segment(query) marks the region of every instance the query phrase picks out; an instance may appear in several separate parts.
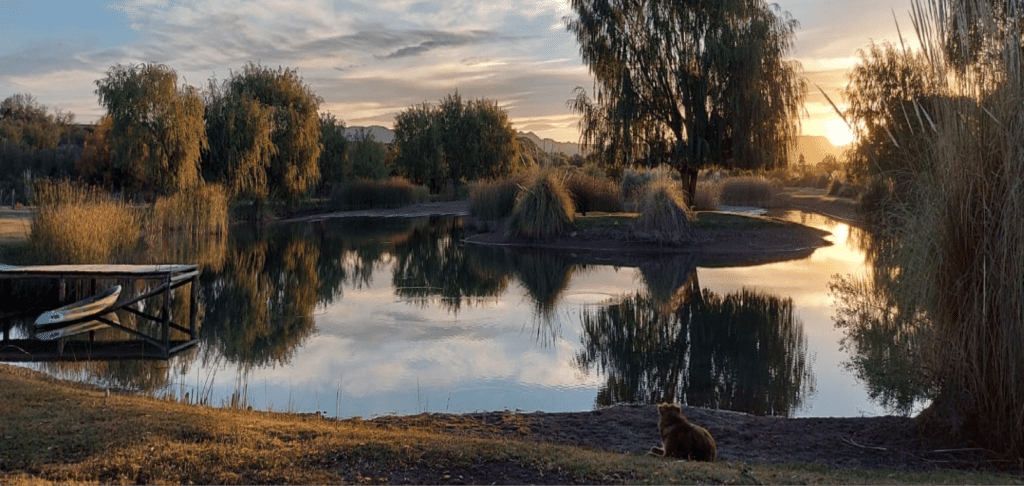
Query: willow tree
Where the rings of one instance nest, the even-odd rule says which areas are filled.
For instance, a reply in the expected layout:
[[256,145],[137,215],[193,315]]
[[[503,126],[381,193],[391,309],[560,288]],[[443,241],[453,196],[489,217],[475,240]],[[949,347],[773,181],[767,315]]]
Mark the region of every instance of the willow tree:
[[225,176],[234,188],[259,199],[264,195],[286,199],[293,202],[315,187],[320,181],[319,157],[321,152],[321,129],[318,110],[321,100],[302,80],[296,70],[282,68],[274,69],[250,63],[239,72],[235,72],[219,86],[211,80],[211,105],[217,109],[210,113],[207,121],[211,135],[217,138],[211,142],[209,160],[214,166],[208,169]]
[[698,169],[710,164],[749,169],[785,166],[799,131],[799,113],[807,86],[799,76],[799,64],[786,59],[792,49],[797,22],[788,14],[761,0],[571,0],[577,17],[567,22],[567,29],[576,35],[583,60],[595,77],[592,96],[579,87],[569,105],[580,114],[581,139],[586,147],[603,155],[613,165],[656,165],[664,162],[680,172],[686,185],[688,203],[692,205]]
[[106,109],[112,123],[109,135],[115,168],[124,173],[140,173],[145,180],[137,181],[136,189],[154,193],[169,193],[197,186],[201,183],[200,156],[207,143],[204,121],[204,103],[195,87],[179,85],[176,71],[162,64],[150,63],[124,66],[119,64],[109,68],[106,78],[96,81],[99,101]]

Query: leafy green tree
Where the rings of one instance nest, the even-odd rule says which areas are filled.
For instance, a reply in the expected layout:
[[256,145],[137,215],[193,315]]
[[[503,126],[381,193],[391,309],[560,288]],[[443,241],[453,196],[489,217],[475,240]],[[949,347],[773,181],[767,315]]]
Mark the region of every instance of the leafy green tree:
[[319,121],[321,132],[321,139],[322,149],[318,162],[321,175],[321,188],[328,192],[329,187],[347,180],[351,169],[351,163],[348,153],[350,144],[348,139],[343,132],[345,127],[344,122],[336,118],[333,114],[325,113],[320,115]]
[[[242,137],[242,141],[219,141],[211,148],[211,152],[228,150],[228,155],[214,154],[210,156],[230,165],[225,167],[229,182],[234,176],[248,194],[265,194],[294,202],[316,187],[321,177],[319,162],[322,133],[318,111],[321,100],[302,80],[296,70],[283,68],[274,69],[250,63],[239,72],[235,72],[218,87],[211,81],[211,97],[236,106],[226,109],[224,118],[209,120],[213,125],[220,125],[225,138]],[[268,127],[270,144],[265,140]]]
[[[426,172],[432,172],[437,187],[431,186],[432,191],[436,191],[440,184],[439,178],[447,178],[457,184],[482,178],[495,177],[515,172],[523,163],[518,138],[506,112],[493,101],[484,99],[463,102],[458,92],[447,96],[437,108],[426,104],[408,109],[396,121],[397,167],[415,180]],[[410,130],[415,130],[421,133],[405,133]]]
[[206,128],[203,119],[205,105],[197,90],[187,85],[178,86],[177,72],[162,64],[151,63],[125,66],[119,64],[110,68],[105,78],[96,81],[100,104],[104,106],[112,121],[110,139],[115,167],[127,173],[141,173],[145,180],[136,181],[132,188],[149,193],[169,193],[199,185],[202,179],[200,173],[200,154],[207,144]]
[[432,192],[437,193],[443,185],[445,165],[440,126],[434,122],[433,110],[427,103],[407,109],[395,117],[395,167],[414,183],[428,186]]
[[807,87],[799,76],[799,65],[785,59],[792,49],[797,21],[760,0],[727,0],[712,2],[693,0],[571,0],[577,16],[567,23],[568,30],[576,35],[583,59],[596,79],[592,97],[579,87],[569,105],[581,115],[581,138],[590,149],[602,153],[611,166],[667,163],[681,173],[687,190],[687,203],[692,205],[698,169],[713,163],[747,169],[781,166],[794,146],[799,130],[799,112]]
[[372,134],[363,133],[355,143],[350,144],[349,157],[352,168],[352,177],[359,179],[381,180],[389,176],[390,171],[385,162],[387,151],[385,145],[375,140]]

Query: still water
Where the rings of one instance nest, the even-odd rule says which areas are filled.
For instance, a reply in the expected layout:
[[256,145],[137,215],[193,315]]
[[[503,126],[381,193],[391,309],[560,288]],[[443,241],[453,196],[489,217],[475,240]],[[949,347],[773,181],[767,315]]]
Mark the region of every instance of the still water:
[[864,275],[866,267],[857,229],[825,217],[786,211],[779,216],[831,231],[831,244],[800,260],[752,266],[706,268],[682,256],[660,258],[635,268],[575,262],[571,256],[464,244],[460,218],[363,220],[343,219],[272,226],[259,231],[233,227],[231,237],[164,258],[200,262],[202,315],[199,345],[165,362],[42,363],[31,366],[59,376],[214,405],[242,405],[264,410],[316,412],[339,417],[492,410],[581,411],[616,402],[655,402],[672,398],[685,404],[783,416],[853,416],[886,414],[848,367],[849,357],[839,344],[844,334],[833,325],[834,308],[828,285],[833,275]]

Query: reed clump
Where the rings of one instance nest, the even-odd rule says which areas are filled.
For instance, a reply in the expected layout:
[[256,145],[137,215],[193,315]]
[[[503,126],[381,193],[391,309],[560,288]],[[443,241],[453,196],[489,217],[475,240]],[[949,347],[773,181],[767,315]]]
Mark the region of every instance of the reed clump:
[[485,220],[495,220],[502,219],[510,215],[515,205],[516,197],[520,186],[525,182],[526,178],[522,176],[513,176],[489,181],[480,181],[472,185],[470,192],[470,211],[473,216]]
[[785,207],[785,201],[782,195],[782,185],[776,181],[756,176],[740,176],[724,179],[721,183],[720,201],[725,205],[754,206],[765,208]]
[[585,215],[587,211],[603,212],[621,212],[623,207],[619,185],[605,177],[598,177],[590,173],[574,170],[567,173],[565,177],[565,183],[577,211]]
[[711,180],[698,181],[696,188],[696,193],[694,199],[694,208],[699,211],[711,211],[716,209],[720,203],[722,190],[722,183]]
[[429,190],[423,186],[418,186],[403,178],[393,177],[385,180],[375,180],[363,179],[341,184],[333,189],[330,198],[331,207],[344,210],[361,209],[392,208],[405,206],[429,200]]
[[30,246],[39,261],[52,264],[76,264],[122,262],[128,261],[140,242],[142,222],[142,211],[95,188],[75,184],[65,180],[52,181],[44,179],[37,182],[34,188],[34,203],[38,209],[31,225]]
[[669,178],[660,178],[649,183],[639,201],[638,206],[639,217],[632,230],[634,236],[642,240],[655,242],[660,244],[675,245],[693,241],[694,233],[689,221],[690,217],[686,208],[685,199],[679,183]]
[[147,234],[154,235],[182,234],[194,237],[222,235],[227,234],[229,222],[229,196],[223,186],[215,184],[203,184],[199,186],[182,190],[172,195],[158,197],[150,211],[150,216],[147,220],[146,229]]
[[553,170],[545,170],[536,173],[518,193],[513,211],[509,218],[509,231],[512,236],[518,236],[530,239],[547,239],[565,235],[569,226],[574,220],[575,208],[571,198],[561,178]]

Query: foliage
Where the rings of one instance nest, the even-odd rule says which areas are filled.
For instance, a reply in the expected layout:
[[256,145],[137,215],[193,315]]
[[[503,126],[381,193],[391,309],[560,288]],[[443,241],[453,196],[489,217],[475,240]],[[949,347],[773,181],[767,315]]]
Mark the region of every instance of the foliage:
[[[922,316],[932,325],[918,369],[938,391],[921,421],[934,429],[954,432],[981,445],[1020,457],[1024,452],[1024,339],[1024,300],[1019,296],[1024,277],[1024,177],[1020,170],[1024,141],[1020,104],[1024,91],[1020,34],[1003,27],[1019,25],[1014,17],[1001,17],[983,1],[949,2],[934,0],[915,3],[914,23],[922,46],[918,52],[891,49],[883,56],[866,57],[857,71],[876,81],[869,84],[851,83],[869,106],[884,106],[894,98],[902,102],[879,112],[877,125],[888,129],[892,164],[880,159],[870,187],[876,211],[870,255],[875,266],[873,281],[907,315]],[[955,12],[968,5],[980,15],[979,30],[963,29],[950,32],[945,11]],[[948,52],[951,35],[955,44],[969,50],[975,35],[983,39],[979,52]],[[874,91],[880,79],[893,83],[895,95]],[[911,72],[889,66],[921,66]],[[913,331],[904,325],[897,334]]]
[[195,237],[226,234],[228,230],[228,193],[222,186],[204,183],[200,186],[180,191],[170,196],[158,197],[154,203],[149,216],[146,221],[146,231],[148,235],[159,234],[182,233]]
[[281,198],[293,203],[316,187],[321,178],[319,162],[322,131],[318,111],[321,100],[301,78],[296,70],[284,68],[273,69],[248,62],[240,72],[234,72],[218,86],[214,80],[210,82],[210,103],[221,107],[206,121],[217,137],[212,143],[208,157],[213,162],[214,181],[224,182],[238,194],[245,194],[260,200],[265,196]]
[[96,189],[78,185],[65,181],[52,181],[44,179],[37,181],[33,201],[38,210],[31,226],[30,246],[40,262],[55,264],[80,264],[113,263],[125,261],[135,249],[139,242],[141,234],[142,216],[136,208],[110,197]]
[[512,235],[532,239],[547,239],[563,236],[574,219],[575,210],[572,200],[561,179],[553,170],[542,170],[533,175],[530,181],[517,193],[515,205],[509,219],[509,229]]
[[352,177],[359,179],[382,180],[390,174],[390,170],[386,165],[387,150],[384,144],[375,140],[372,135],[365,135],[349,146],[349,158],[351,165]]
[[510,215],[515,206],[516,196],[521,185],[525,182],[525,178],[520,176],[511,176],[499,179],[487,181],[479,181],[472,185],[470,192],[470,213],[475,217],[486,220],[493,220],[502,219]]
[[691,217],[687,212],[687,206],[678,184],[670,178],[661,178],[650,182],[646,187],[643,194],[639,200],[637,209],[640,215],[632,230],[633,235],[641,239],[669,245],[685,243],[693,240],[694,234],[689,221]]
[[807,88],[798,74],[798,65],[783,59],[792,51],[796,20],[759,0],[730,0],[718,2],[683,2],[664,0],[637,3],[620,0],[574,0],[570,3],[578,15],[566,25],[578,40],[582,57],[596,79],[592,97],[579,87],[570,106],[581,115],[580,128],[585,145],[602,154],[612,166],[667,163],[684,175],[688,202],[692,202],[698,169],[712,163],[747,168],[783,166],[799,132],[799,111]]
[[74,172],[74,163],[82,149],[74,143],[72,126],[73,116],[56,110],[52,111],[37,102],[33,96],[28,94],[15,94],[0,102],[0,180],[0,204],[11,204],[11,200],[27,204],[31,198],[32,182],[33,177],[69,177]]
[[39,104],[33,95],[23,93],[13,95],[0,102],[0,142],[15,144],[32,150],[55,149],[62,140],[74,118],[71,114],[58,111],[51,113],[46,106]]
[[568,170],[565,176],[565,184],[575,205],[576,210],[584,215],[589,211],[610,212],[620,212],[623,207],[618,184],[605,177],[596,177],[579,170]]
[[[110,134],[113,124],[112,118],[104,115],[97,123],[84,141],[82,154],[75,162],[75,171],[80,179],[88,183],[112,189],[118,185],[120,181],[141,179],[141,174],[125,174],[114,165],[114,158],[110,144]],[[133,167],[129,166],[120,169],[128,169]]]
[[417,186],[405,179],[399,178],[392,178],[387,180],[358,180],[338,185],[334,188],[330,197],[330,203],[333,208],[340,209],[355,209],[388,208],[400,207],[426,201],[430,193],[422,186]]
[[721,183],[720,196],[721,203],[729,205],[754,206],[765,208],[777,207],[784,205],[781,196],[782,188],[780,183],[756,176],[741,176],[724,179]]
[[516,134],[506,112],[493,101],[482,99],[464,102],[458,92],[448,96],[436,107],[426,104],[410,108],[396,117],[395,128],[396,169],[417,183],[428,185],[433,193],[441,192],[445,178],[456,184],[507,175],[519,170],[524,161]]
[[633,168],[626,168],[622,173],[620,180],[620,186],[621,198],[624,200],[630,200],[635,202],[643,193],[645,187],[653,180],[661,178],[670,178],[670,169],[666,166],[659,166],[654,168],[643,168],[639,169]]
[[[347,181],[353,169],[353,164],[350,153],[352,148],[344,132],[345,127],[344,122],[336,118],[333,114],[325,113],[320,115],[319,120],[320,125],[322,150],[319,156],[318,164],[321,176],[321,187],[329,191],[333,185]],[[352,177],[364,177],[361,175],[353,175]]]
[[112,120],[109,136],[115,168],[123,174],[138,174],[142,179],[123,181],[124,187],[134,192],[157,193],[169,193],[199,185],[201,181],[200,168],[200,152],[207,147],[207,137],[204,122],[204,102],[195,88],[185,85],[177,86],[177,73],[172,69],[159,63],[123,66],[119,64],[110,68],[105,78],[96,81],[98,98]]

